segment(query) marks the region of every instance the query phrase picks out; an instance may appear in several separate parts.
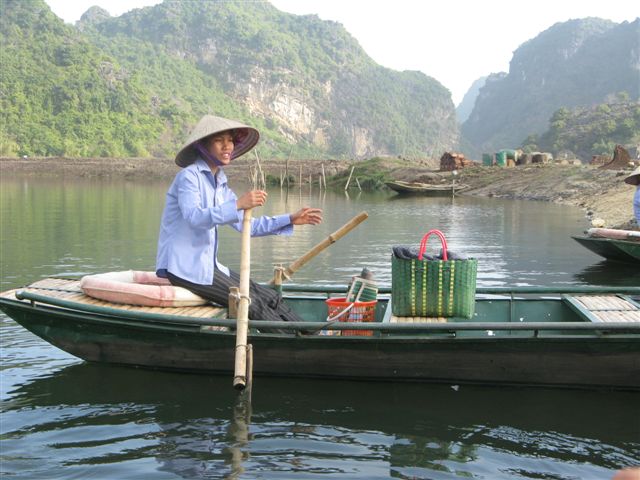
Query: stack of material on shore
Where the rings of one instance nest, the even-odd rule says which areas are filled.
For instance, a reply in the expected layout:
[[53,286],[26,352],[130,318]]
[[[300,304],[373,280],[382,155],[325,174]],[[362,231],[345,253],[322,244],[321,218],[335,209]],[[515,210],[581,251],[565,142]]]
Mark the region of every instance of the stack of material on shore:
[[591,160],[590,163],[591,166],[595,166],[599,167],[611,162],[612,159],[610,155],[593,155]]
[[614,151],[614,155],[612,160],[600,166],[599,168],[606,169],[612,169],[619,170],[624,169],[629,167],[631,163],[631,158],[628,152],[620,145],[616,145]]
[[473,166],[475,162],[471,160],[465,158],[464,154],[460,153],[452,152],[445,152],[442,156],[440,160],[440,171],[448,171],[459,170],[466,167]]

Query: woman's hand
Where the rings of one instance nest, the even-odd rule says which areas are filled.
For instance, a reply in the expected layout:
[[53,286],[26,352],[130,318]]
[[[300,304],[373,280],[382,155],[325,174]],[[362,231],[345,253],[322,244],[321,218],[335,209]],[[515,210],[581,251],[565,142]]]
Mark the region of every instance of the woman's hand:
[[267,192],[260,190],[254,190],[248,192],[244,194],[236,201],[236,205],[238,210],[245,210],[256,207],[264,205],[266,202],[267,196]]
[[322,210],[317,208],[303,207],[303,208],[294,213],[290,214],[291,223],[294,225],[300,225],[307,224],[316,225],[322,222]]

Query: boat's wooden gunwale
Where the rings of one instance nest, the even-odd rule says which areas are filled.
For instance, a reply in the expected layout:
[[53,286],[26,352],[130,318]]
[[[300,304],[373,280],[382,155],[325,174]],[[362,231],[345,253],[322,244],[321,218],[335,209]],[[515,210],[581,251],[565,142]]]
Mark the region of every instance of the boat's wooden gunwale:
[[[476,331],[530,331],[536,338],[546,331],[583,332],[597,334],[601,332],[640,333],[640,322],[492,322],[454,321],[447,323],[365,323],[343,322],[328,324],[324,322],[286,322],[251,320],[248,327],[255,329],[285,329],[295,331],[344,330],[370,330],[386,333],[424,333]],[[50,312],[56,312],[61,316],[78,316],[89,322],[104,322],[122,324],[136,324],[141,327],[152,326],[160,328],[164,325],[177,325],[195,327],[209,326],[233,328],[236,320],[230,319],[189,317],[141,312],[108,307],[75,304],[66,300],[54,299],[24,291],[18,298],[32,302],[31,308],[49,308]],[[318,336],[325,339],[335,339],[344,337]],[[24,302],[16,300],[17,304],[25,306]],[[366,341],[373,337],[358,337]],[[479,338],[490,338],[485,335]]]

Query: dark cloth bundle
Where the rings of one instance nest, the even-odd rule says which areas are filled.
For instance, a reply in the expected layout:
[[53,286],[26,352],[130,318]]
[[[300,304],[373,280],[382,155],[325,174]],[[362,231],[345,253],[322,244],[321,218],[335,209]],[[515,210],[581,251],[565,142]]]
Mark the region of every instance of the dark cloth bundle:
[[[405,260],[419,259],[419,247],[413,246],[405,246],[401,245],[392,247],[393,255],[397,258]],[[469,260],[466,255],[447,250],[447,258],[450,260]],[[423,260],[443,260],[443,250],[441,249],[438,255],[423,254]]]

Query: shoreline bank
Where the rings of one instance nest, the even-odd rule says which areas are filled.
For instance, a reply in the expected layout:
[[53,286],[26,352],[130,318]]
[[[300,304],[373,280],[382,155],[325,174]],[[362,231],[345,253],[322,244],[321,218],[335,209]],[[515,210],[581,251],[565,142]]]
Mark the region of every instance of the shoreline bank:
[[[571,205],[584,209],[589,218],[602,218],[608,228],[634,228],[632,202],[634,187],[623,182],[630,170],[609,170],[585,166],[549,164],[544,165],[531,165],[512,168],[488,167],[473,167],[460,170],[456,181],[471,185],[464,195],[550,202]],[[172,159],[160,158],[87,158],[39,157],[35,158],[0,158],[0,175],[40,175],[85,178],[165,179],[172,179],[179,169]],[[353,164],[347,161],[330,160],[322,161],[291,161],[289,175],[297,179],[300,175],[305,183],[310,176],[316,180],[324,167],[325,176],[330,177],[348,171]],[[404,169],[395,168],[385,173],[396,180],[419,180],[420,176],[438,176],[444,181],[452,177],[450,172],[435,172],[427,167],[419,168],[413,165]],[[253,159],[238,159],[225,170],[230,179],[241,181],[248,180],[256,163]],[[261,165],[265,174],[279,178],[285,172],[286,164],[285,160],[262,160]]]

